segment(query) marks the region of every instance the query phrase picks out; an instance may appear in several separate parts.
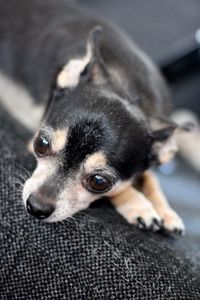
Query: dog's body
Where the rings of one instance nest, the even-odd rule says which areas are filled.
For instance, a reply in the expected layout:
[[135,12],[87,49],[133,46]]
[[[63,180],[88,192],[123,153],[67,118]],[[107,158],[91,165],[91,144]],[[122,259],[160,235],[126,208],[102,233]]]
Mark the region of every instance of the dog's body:
[[0,67],[2,73],[18,83],[18,84],[27,89],[34,102],[39,105],[48,101],[52,86],[57,72],[73,58],[84,56],[86,49],[86,43],[90,30],[97,25],[102,25],[104,31],[101,40],[101,53],[113,82],[115,82],[115,89],[120,96],[124,97],[129,101],[142,107],[146,114],[163,114],[163,105],[168,105],[169,101],[168,94],[164,83],[154,65],[146,55],[132,43],[124,33],[116,30],[99,20],[93,19],[85,13],[67,4],[66,1],[34,1],[30,2],[24,1],[9,1],[9,3],[1,0],[0,23],[1,33],[0,37],[1,45]]
[[[54,221],[61,220],[86,207],[101,196],[108,196],[121,214],[131,223],[155,229],[159,229],[163,220],[163,227],[169,231],[182,231],[184,227],[182,221],[168,205],[155,178],[146,170],[156,163],[162,163],[173,156],[175,148],[170,138],[180,127],[161,118],[166,115],[170,102],[168,92],[164,82],[157,69],[148,57],[121,31],[61,0],[7,1],[0,0],[0,101],[8,111],[13,111],[14,100],[17,106],[13,115],[30,128],[39,127],[37,120],[43,110],[43,122],[34,140],[34,148],[38,161],[38,165],[33,175],[26,183],[24,189],[24,201],[29,212],[39,218]],[[20,98],[13,96],[14,85],[23,88]],[[29,103],[29,117],[22,119],[22,111]],[[139,179],[140,183],[137,190],[131,186],[137,183]]]

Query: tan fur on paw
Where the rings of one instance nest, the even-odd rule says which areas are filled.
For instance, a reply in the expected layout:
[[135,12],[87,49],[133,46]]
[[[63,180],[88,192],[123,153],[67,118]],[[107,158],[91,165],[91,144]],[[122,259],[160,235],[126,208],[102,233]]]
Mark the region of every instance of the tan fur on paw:
[[184,234],[185,230],[185,227],[182,220],[175,211],[174,211],[170,208],[164,211],[159,213],[161,218],[162,218],[163,222],[163,229],[169,233],[182,234],[180,235]]
[[165,232],[169,233],[182,234],[184,233],[184,225],[182,220],[181,219],[177,214],[170,206],[166,198],[161,189],[158,181],[154,175],[149,171],[148,171],[143,174],[142,183],[142,187],[141,189],[144,194],[151,202],[153,206],[162,220],[162,228]]
[[[132,196],[133,197],[127,199],[127,201],[119,201],[119,199],[122,199],[124,195],[120,195],[122,197],[117,199],[120,203],[117,206],[115,199],[112,199],[113,204],[116,206],[116,210],[131,224],[133,224],[139,227],[140,228],[149,229],[155,231],[159,230],[161,227],[161,219],[151,203],[147,200],[143,194],[135,191],[131,190],[131,194],[127,193],[126,195],[128,196]],[[134,198],[133,196],[134,193]]]

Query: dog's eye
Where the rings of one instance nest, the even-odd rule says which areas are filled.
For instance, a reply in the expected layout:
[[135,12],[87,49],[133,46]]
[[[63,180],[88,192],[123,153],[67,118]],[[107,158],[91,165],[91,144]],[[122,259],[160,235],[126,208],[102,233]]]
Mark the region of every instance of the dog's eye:
[[39,136],[35,139],[34,144],[34,149],[37,155],[38,154],[40,156],[44,156],[48,154],[49,153],[50,143],[48,139],[47,138],[42,136]]
[[90,177],[87,183],[87,189],[92,192],[98,193],[102,193],[108,191],[111,187],[112,185],[110,181],[106,178],[100,175],[94,175]]

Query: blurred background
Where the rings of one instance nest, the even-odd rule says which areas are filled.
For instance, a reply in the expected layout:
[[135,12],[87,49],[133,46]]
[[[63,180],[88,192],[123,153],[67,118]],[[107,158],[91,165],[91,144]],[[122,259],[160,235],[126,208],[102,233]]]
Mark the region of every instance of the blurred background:
[[[169,0],[165,1],[155,0],[103,0],[99,1],[89,0],[79,0],[78,2],[99,14],[106,20],[113,21],[119,25],[147,52],[160,67],[170,86],[175,108],[187,108],[200,115],[200,0]],[[162,186],[171,204],[183,218],[186,226],[186,236],[180,243],[192,247],[196,257],[199,253],[200,241],[200,175],[182,160],[176,158],[173,162],[157,170]]]

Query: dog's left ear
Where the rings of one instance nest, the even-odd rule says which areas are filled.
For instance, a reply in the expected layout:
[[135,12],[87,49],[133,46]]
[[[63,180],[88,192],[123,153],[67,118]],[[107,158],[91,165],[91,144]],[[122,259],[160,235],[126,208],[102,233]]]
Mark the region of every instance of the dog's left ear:
[[95,26],[89,33],[88,38],[86,42],[86,52],[84,56],[71,59],[64,67],[59,73],[57,77],[57,86],[60,88],[74,88],[81,82],[86,81],[90,81],[101,82],[106,80],[107,74],[106,69],[102,60],[99,50],[99,44],[102,32],[102,28],[99,26]]
[[179,125],[173,122],[167,120],[163,118],[158,118],[154,124],[153,128],[157,127],[161,127],[160,128],[153,131],[152,137],[153,141],[152,146],[150,157],[150,161],[154,164],[162,164],[167,162],[173,158],[175,154],[178,150],[176,142],[176,136],[184,132],[190,132],[193,128],[194,127],[192,123],[188,122],[181,125]]

